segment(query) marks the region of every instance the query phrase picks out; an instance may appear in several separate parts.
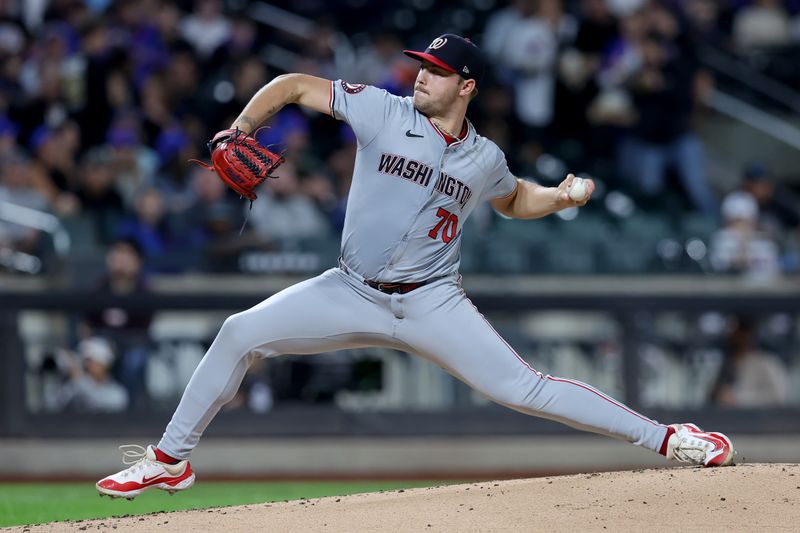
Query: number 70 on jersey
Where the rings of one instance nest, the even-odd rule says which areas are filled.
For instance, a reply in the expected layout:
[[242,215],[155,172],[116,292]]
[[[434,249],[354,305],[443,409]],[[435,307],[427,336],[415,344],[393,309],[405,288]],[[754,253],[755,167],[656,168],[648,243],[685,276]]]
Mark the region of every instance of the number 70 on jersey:
[[446,244],[450,242],[457,234],[458,216],[440,207],[437,211],[436,215],[439,219],[435,226],[428,233],[429,237],[435,240],[438,239],[441,231],[441,240]]

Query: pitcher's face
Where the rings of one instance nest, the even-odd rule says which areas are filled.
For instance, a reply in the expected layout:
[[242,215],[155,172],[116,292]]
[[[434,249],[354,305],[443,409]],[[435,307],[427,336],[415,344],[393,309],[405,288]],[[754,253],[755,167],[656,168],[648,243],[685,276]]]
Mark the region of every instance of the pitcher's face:
[[457,100],[463,81],[461,77],[454,73],[437,66],[427,61],[422,61],[415,83],[413,100],[415,108],[427,116],[442,116]]

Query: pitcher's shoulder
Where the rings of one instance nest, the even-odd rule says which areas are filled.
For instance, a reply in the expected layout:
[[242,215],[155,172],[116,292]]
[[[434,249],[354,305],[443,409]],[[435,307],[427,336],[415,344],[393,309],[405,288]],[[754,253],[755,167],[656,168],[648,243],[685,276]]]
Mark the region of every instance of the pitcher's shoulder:
[[474,144],[476,148],[484,150],[487,152],[502,152],[498,145],[491,139],[480,134],[476,129],[474,140]]

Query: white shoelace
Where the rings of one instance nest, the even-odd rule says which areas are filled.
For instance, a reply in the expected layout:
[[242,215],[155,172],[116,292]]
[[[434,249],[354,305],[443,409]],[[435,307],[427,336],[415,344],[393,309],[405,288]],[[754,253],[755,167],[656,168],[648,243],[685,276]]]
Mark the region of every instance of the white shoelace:
[[147,449],[139,445],[131,444],[127,445],[123,445],[119,446],[119,450],[122,452],[123,458],[123,464],[128,465],[135,465],[146,458]]
[[119,446],[119,450],[122,452],[123,458],[123,463],[126,465],[132,465],[120,473],[126,478],[134,473],[143,469],[149,461],[147,457],[147,449],[141,446],[133,444],[128,445],[123,445]]

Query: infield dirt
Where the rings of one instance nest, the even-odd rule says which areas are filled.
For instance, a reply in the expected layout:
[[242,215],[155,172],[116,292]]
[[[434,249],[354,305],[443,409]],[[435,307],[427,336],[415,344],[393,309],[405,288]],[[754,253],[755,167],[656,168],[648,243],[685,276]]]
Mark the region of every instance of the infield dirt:
[[439,532],[616,531],[800,531],[800,464],[745,464],[719,469],[685,468],[641,470],[475,483],[326,498],[76,522],[65,522],[14,528],[10,531],[46,532],[67,531],[152,532],[222,531],[226,533],[262,531],[289,532]]

